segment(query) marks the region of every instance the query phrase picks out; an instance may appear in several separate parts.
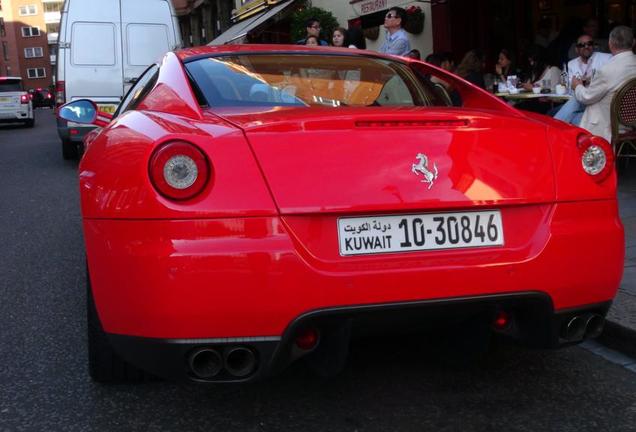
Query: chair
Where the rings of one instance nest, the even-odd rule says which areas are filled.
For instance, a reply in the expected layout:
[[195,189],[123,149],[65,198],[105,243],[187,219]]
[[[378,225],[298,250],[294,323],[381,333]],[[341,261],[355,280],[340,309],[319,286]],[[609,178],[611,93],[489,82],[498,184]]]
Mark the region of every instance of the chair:
[[611,103],[611,121],[612,145],[617,159],[620,157],[636,157],[636,78],[632,78],[621,85],[614,96]]

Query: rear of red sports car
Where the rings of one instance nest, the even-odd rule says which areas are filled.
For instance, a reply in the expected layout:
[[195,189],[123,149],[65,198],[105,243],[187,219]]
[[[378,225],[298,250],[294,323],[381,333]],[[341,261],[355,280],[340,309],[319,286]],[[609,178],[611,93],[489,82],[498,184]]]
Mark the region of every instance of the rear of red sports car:
[[[92,377],[101,382],[132,378],[137,368],[159,376],[202,382],[246,381],[273,374],[301,356],[323,365],[342,364],[350,336],[357,328],[402,321],[409,325],[454,321],[480,325],[536,347],[555,347],[598,335],[621,278],[624,248],[623,229],[618,214],[612,152],[606,141],[559,122],[519,112],[471,85],[425,64],[352,50],[241,46],[196,49],[168,55],[160,67],[151,67],[124,100],[112,122],[90,137],[79,169],[88,269],[89,354]],[[446,89],[430,82],[429,74],[447,82],[462,106],[449,106]]]

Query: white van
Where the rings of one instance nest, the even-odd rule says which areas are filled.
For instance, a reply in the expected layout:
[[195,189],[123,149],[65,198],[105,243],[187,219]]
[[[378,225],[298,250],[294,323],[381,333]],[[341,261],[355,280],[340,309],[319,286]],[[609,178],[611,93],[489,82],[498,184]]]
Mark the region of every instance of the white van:
[[[118,104],[139,75],[151,64],[157,62],[166,52],[181,47],[181,38],[177,18],[170,0],[66,0],[63,7],[59,33],[59,49],[57,65],[56,106],[78,99],[87,98],[95,101],[102,111],[114,112]],[[82,152],[82,138],[93,128],[66,122],[58,119],[58,134],[62,141],[63,158],[68,159],[77,157]]]

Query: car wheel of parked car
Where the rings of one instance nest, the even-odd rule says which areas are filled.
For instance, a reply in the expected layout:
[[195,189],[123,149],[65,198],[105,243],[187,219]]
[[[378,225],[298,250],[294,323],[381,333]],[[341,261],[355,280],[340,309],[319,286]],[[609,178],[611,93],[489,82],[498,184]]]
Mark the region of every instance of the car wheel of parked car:
[[66,160],[76,159],[78,156],[77,146],[72,142],[69,140],[62,140],[62,148],[63,158]]
[[86,275],[87,299],[87,324],[88,346],[89,373],[93,381],[104,383],[131,383],[144,381],[147,377],[145,373],[128,363],[115,353],[103,329],[98,317],[92,293],[89,274],[87,269]]
[[25,124],[26,127],[30,128],[34,127],[35,123],[35,118],[31,118],[31,119],[26,120],[24,124]]

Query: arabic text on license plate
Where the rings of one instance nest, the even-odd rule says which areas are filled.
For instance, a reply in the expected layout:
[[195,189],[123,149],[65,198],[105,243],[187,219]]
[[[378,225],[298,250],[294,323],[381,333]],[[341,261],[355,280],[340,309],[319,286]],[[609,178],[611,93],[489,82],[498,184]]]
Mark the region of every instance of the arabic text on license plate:
[[103,112],[107,113],[112,114],[116,111],[116,105],[108,104],[110,105],[99,105],[98,103],[98,109]]
[[343,218],[338,220],[339,251],[343,256],[397,252],[479,247],[503,245],[504,241],[501,214],[499,210],[492,211],[422,214],[369,217]]

